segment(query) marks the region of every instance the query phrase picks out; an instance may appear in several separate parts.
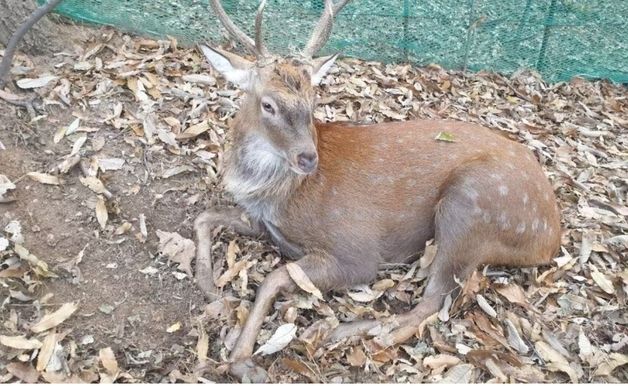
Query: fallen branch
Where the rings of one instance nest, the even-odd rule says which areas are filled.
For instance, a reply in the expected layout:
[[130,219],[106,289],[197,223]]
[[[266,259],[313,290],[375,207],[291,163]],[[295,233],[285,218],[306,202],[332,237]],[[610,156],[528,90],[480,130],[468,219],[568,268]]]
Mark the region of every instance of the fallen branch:
[[4,56],[0,65],[0,89],[2,89],[6,82],[5,78],[9,72],[13,58],[17,48],[18,44],[26,33],[44,16],[56,7],[62,0],[49,0],[48,2],[35,10],[17,30],[10,38],[5,49]]

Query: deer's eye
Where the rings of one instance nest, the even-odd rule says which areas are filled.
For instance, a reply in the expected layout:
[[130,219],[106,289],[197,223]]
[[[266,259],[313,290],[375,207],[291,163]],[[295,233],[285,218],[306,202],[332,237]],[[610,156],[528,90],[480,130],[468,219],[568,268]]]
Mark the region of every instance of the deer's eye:
[[274,114],[275,112],[275,111],[271,104],[266,102],[262,102],[262,106],[263,110],[271,114]]

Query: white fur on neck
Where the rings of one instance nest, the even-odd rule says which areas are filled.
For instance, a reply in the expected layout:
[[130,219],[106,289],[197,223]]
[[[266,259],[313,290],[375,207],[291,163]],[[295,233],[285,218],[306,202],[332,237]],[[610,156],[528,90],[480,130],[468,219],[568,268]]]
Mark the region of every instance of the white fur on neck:
[[263,220],[276,223],[276,215],[280,203],[284,203],[295,186],[302,178],[290,170],[288,163],[267,140],[255,134],[251,134],[244,138],[231,149],[227,160],[224,178],[225,189],[232,194],[236,203],[244,207],[251,216],[257,220]]

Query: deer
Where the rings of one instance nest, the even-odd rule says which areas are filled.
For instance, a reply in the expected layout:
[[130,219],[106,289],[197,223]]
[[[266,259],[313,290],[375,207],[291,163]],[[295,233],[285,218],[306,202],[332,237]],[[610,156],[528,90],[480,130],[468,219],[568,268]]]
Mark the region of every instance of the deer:
[[[438,311],[444,302],[473,271],[484,265],[527,267],[548,264],[559,250],[561,229],[558,204],[551,185],[536,157],[527,147],[478,124],[451,120],[417,120],[368,124],[315,122],[316,88],[335,63],[338,55],[314,57],[330,37],[334,18],[349,0],[325,0],[323,11],[304,49],[297,56],[273,56],[264,45],[261,26],[266,2],[261,0],[255,18],[255,38],[249,37],[234,24],[218,0],[210,0],[212,9],[230,36],[250,52],[249,58],[204,43],[198,46],[213,69],[244,92],[242,103],[230,126],[231,145],[224,157],[223,186],[235,201],[236,207],[215,207],[200,214],[194,223],[197,246],[196,282],[210,299],[215,297],[211,271],[211,231],[217,227],[227,227],[244,236],[269,237],[283,256],[292,258],[320,291],[340,290],[373,282],[382,263],[406,263],[433,238],[437,248],[422,296],[409,311],[381,320],[360,320],[342,323],[328,332],[328,342],[365,334],[379,325],[390,324],[390,344],[400,344],[416,336],[421,322]],[[253,350],[264,320],[278,295],[299,291],[284,264],[267,275],[257,289],[255,300],[228,359],[231,374],[237,378],[262,382],[268,374],[252,361]],[[453,137],[452,142],[435,139],[443,131]]]

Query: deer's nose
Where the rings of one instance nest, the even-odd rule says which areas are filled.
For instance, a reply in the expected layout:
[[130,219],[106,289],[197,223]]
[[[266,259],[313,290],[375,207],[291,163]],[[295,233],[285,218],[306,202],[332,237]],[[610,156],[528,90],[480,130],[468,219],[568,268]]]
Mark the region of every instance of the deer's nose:
[[298,154],[297,159],[298,166],[302,171],[306,173],[310,173],[316,168],[318,159],[317,158],[317,154],[314,152],[305,152]]

